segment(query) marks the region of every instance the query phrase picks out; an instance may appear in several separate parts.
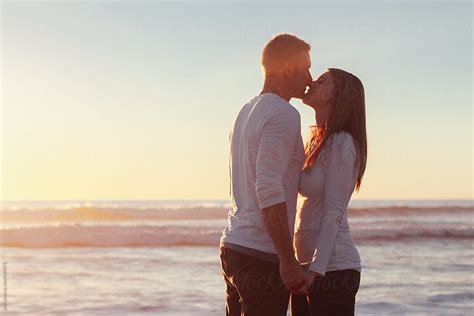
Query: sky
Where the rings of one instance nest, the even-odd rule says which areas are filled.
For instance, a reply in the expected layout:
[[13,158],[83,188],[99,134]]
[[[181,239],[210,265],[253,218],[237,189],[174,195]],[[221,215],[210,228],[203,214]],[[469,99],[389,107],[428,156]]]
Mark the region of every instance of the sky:
[[[252,2],[72,1],[2,1],[1,8],[1,200],[33,200],[229,199],[228,135],[237,114],[242,106],[261,91],[263,81],[260,63],[260,54],[266,42],[275,34],[282,32],[292,33],[311,43],[312,75],[316,77],[330,67],[341,68],[359,76],[365,87],[368,142],[368,164],[360,192],[353,195],[353,199],[472,199],[473,194],[472,27],[472,3],[468,1],[362,1],[294,3],[276,2]],[[303,140],[314,121],[314,112],[296,98],[289,102],[301,112]]]

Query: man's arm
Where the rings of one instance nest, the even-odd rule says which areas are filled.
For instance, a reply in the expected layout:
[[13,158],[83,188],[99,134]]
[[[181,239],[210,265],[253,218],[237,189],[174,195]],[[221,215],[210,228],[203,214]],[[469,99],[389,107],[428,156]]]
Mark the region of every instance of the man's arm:
[[280,275],[284,283],[288,290],[296,290],[304,284],[306,275],[296,259],[295,259],[291,236],[290,236],[286,202],[284,202],[262,209],[262,216],[268,232],[272,240],[279,257],[280,263]]
[[262,128],[257,156],[256,173],[256,185],[257,199],[262,213],[262,217],[269,235],[278,254],[280,261],[280,274],[285,285],[289,289],[301,285],[305,278],[305,274],[295,258],[289,226],[286,203],[286,199],[283,180],[289,164],[297,138],[300,133],[300,123],[297,114],[285,111],[281,111],[273,116]]
[[280,262],[285,262],[292,263],[296,262],[289,229],[289,224],[288,220],[286,202],[282,202],[266,208],[262,209],[262,216],[268,232],[280,259]]

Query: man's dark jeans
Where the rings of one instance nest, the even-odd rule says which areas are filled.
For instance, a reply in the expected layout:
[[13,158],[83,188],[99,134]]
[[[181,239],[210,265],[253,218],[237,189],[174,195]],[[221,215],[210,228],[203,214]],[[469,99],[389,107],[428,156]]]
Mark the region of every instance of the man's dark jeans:
[[279,264],[254,257],[222,246],[220,255],[222,272],[226,285],[226,316],[285,316],[287,313],[290,293],[285,287],[281,279],[279,271]]

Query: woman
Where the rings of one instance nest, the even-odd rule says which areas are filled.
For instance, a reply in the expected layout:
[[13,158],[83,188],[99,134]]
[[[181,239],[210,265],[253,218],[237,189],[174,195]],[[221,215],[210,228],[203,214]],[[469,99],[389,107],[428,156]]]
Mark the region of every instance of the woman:
[[305,148],[306,158],[300,180],[300,193],[305,200],[297,213],[295,233],[295,244],[298,261],[305,267],[312,286],[305,295],[292,294],[291,301],[292,316],[307,315],[354,315],[355,298],[360,282],[361,263],[359,254],[355,246],[349,230],[347,207],[354,189],[359,190],[366,166],[367,148],[364,91],[362,83],[356,76],[339,69],[330,68],[313,83],[303,101],[315,110],[316,120]]

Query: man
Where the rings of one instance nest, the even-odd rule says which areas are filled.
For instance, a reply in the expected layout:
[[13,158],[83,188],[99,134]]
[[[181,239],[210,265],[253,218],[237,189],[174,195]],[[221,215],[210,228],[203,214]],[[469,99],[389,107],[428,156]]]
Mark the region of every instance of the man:
[[300,114],[288,101],[292,98],[303,98],[307,87],[313,82],[310,72],[311,62],[309,53],[310,45],[292,34],[279,34],[271,39],[264,48],[261,61],[264,72],[264,84],[262,92],[243,106],[235,121],[230,137],[230,170],[232,207],[228,215],[228,225],[223,232],[221,240],[221,266],[226,285],[226,315],[269,315],[273,316],[286,315],[289,301],[289,290],[296,291],[310,287],[305,273],[295,258],[292,244],[300,170],[305,158],[300,126]]

